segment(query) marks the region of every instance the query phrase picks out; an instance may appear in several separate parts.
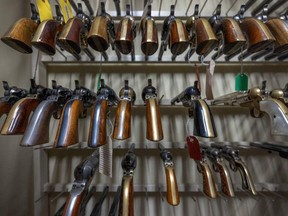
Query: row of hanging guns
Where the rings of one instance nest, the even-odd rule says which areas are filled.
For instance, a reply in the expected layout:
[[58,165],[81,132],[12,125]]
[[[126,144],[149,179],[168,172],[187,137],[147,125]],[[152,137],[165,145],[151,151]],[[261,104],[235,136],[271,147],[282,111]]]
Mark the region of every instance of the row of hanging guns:
[[[229,164],[230,168],[233,172],[239,172],[241,179],[241,188],[236,189],[255,196],[258,195],[252,176],[245,162],[241,159],[238,148],[229,145],[211,144],[210,146],[197,144],[198,147],[193,146],[198,142],[196,137],[189,137],[189,139],[194,139],[187,142],[188,150],[190,158],[196,162],[198,171],[202,176],[202,191],[209,199],[214,199],[220,196],[227,198],[231,198],[235,197],[235,186],[232,181],[229,170],[226,165],[226,160]],[[99,165],[99,159],[98,152],[96,151],[85,159],[75,168],[74,175],[75,179],[73,183],[72,188],[65,204],[56,212],[55,216],[70,216],[77,215],[81,216],[85,215],[85,209],[90,197],[95,193],[95,186],[90,187],[91,181]],[[137,165],[137,158],[134,152],[135,144],[133,143],[122,160],[121,165],[123,170],[123,174],[121,186],[119,186],[109,211],[109,216],[121,215],[122,216],[134,216],[134,196],[133,181],[134,171]],[[179,205],[180,199],[178,188],[177,177],[175,174],[173,158],[171,152],[165,148],[162,144],[158,143],[158,147],[160,151],[160,157],[164,165],[166,178],[166,199],[168,203],[173,206]],[[288,148],[286,147],[268,143],[250,143],[251,146],[277,152],[284,158],[288,159]],[[108,192],[108,186],[106,186],[97,201],[89,216],[101,216],[101,207]],[[211,167],[212,167],[215,173],[218,173],[220,177],[220,187],[216,182]]]
[[[78,135],[78,119],[87,117],[87,112],[91,110],[91,115],[88,137],[88,146],[94,148],[101,146],[107,143],[107,131],[106,124],[109,107],[117,106],[113,131],[111,137],[115,140],[125,140],[131,137],[131,110],[136,98],[136,93],[128,84],[128,80],[125,80],[125,86],[119,91],[119,98],[113,89],[106,85],[101,78],[101,85],[96,93],[80,85],[79,81],[75,81],[75,89],[73,90],[57,85],[56,81],[52,80],[52,89],[44,87],[35,83],[34,79],[31,79],[31,86],[29,91],[15,87],[9,87],[8,83],[4,82],[5,91],[4,96],[0,98],[0,117],[4,114],[8,114],[1,130],[2,135],[24,134],[21,141],[21,146],[33,146],[49,142],[49,123],[53,115],[55,119],[60,119],[54,145],[54,147],[67,147],[79,142]],[[275,89],[270,92],[266,90],[266,82],[262,82],[262,87],[254,87],[244,92],[235,92],[227,94],[211,100],[202,99],[197,80],[194,85],[187,88],[182,92],[170,101],[172,106],[176,103],[181,103],[188,108],[189,117],[194,119],[193,134],[195,136],[212,138],[217,136],[216,129],[212,113],[210,109],[210,105],[227,105],[245,107],[249,108],[252,117],[259,118],[263,117],[265,113],[268,114],[271,120],[271,133],[274,135],[288,135],[288,85],[283,89]],[[152,84],[152,80],[148,78],[148,85],[143,88],[141,96],[146,108],[146,136],[147,140],[156,142],[163,139],[163,133],[159,105],[159,101],[157,97],[157,90]]]
[[[240,10],[233,18],[225,17],[221,17],[221,5],[219,4],[211,18],[207,19],[199,16],[199,5],[195,5],[195,11],[193,15],[189,17],[185,23],[174,15],[175,6],[171,5],[170,15],[164,19],[161,35],[161,43],[158,55],[158,61],[162,60],[163,53],[167,50],[168,45],[172,55],[172,60],[175,60],[177,56],[182,54],[189,48],[184,60],[188,61],[194,53],[198,54],[201,61],[214,50],[217,50],[211,58],[215,60],[224,54],[227,61],[239,54],[238,58],[241,60],[253,54],[252,58],[254,60],[266,55],[265,59],[269,60],[277,57],[282,60],[288,57],[287,51],[288,43],[288,19],[287,12],[278,18],[267,19],[267,13],[268,9],[268,5],[263,5],[263,12],[254,17],[245,17],[244,13],[252,4],[242,5]],[[112,18],[105,10],[105,2],[100,3],[101,10],[95,17],[89,16],[83,12],[81,3],[78,4],[76,17],[70,18],[65,24],[61,14],[60,7],[56,4],[56,9],[57,17],[52,20],[47,20],[40,22],[39,16],[35,6],[31,3],[32,13],[32,18],[23,18],[16,22],[1,39],[5,43],[15,49],[23,53],[32,53],[32,46],[49,55],[54,55],[57,49],[56,45],[74,55],[79,60],[81,51],[85,52],[93,61],[95,58],[88,46],[101,53],[105,60],[109,60],[106,52],[110,45],[115,52],[119,61],[122,54],[126,55],[131,54],[132,60],[135,60],[135,53],[134,40],[137,34],[135,19],[130,15],[130,4],[126,8],[126,15],[122,17],[115,31],[114,22]],[[148,5],[145,16],[140,21],[139,28],[142,35],[141,48],[146,60],[158,50],[158,32],[155,21],[151,15],[151,5]]]

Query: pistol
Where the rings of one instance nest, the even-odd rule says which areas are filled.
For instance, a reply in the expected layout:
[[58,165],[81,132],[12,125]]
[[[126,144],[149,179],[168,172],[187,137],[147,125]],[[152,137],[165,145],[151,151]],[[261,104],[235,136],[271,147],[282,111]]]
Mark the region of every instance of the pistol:
[[166,150],[159,142],[158,147],[160,151],[160,156],[162,160],[164,163],[166,178],[167,189],[167,193],[166,195],[167,201],[170,205],[177,206],[180,202],[178,191],[177,179],[175,174],[173,160],[171,153],[167,150]]
[[75,90],[74,90],[70,100],[67,101],[62,110],[54,143],[54,147],[66,147],[73,144],[78,143],[78,118],[86,118],[87,109],[91,107],[96,99],[96,94],[92,91],[84,87],[80,86],[79,81],[75,79]]
[[30,3],[31,10],[32,16],[31,14],[31,18],[22,18],[17,21],[4,35],[1,39],[4,43],[17,51],[18,51],[25,54],[29,54],[33,52],[31,41],[35,33],[40,22],[40,18],[35,6],[33,3]]
[[189,56],[188,60],[189,59],[193,53],[195,50],[197,54],[201,56],[205,56],[209,54],[218,44],[218,40],[208,20],[204,18],[200,18],[199,15],[199,6],[197,3],[194,10],[194,14],[188,18],[185,25],[187,30],[190,34],[191,40],[191,47],[189,51],[188,50]]
[[101,209],[104,201],[108,193],[109,189],[109,188],[110,187],[106,186],[98,199],[90,215],[91,216],[101,216]]
[[218,147],[220,146],[212,146],[214,147],[221,148],[221,151],[223,156],[229,163],[231,170],[235,172],[239,171],[241,176],[242,182],[242,189],[245,190],[250,190],[253,195],[257,195],[257,192],[255,188],[254,182],[253,182],[251,174],[243,160],[241,158],[239,152],[239,150],[234,148],[230,146]]
[[147,13],[145,17],[141,20],[140,24],[140,28],[142,33],[141,48],[142,52],[147,56],[153,55],[157,50],[158,48],[158,33],[156,25],[154,20],[151,15],[151,5],[148,5]]
[[97,92],[96,100],[93,106],[91,117],[89,133],[88,138],[88,146],[93,148],[98,147],[107,143],[107,137],[106,122],[108,110],[108,106],[112,106],[118,104],[119,99],[113,89],[106,85],[105,84],[104,79],[101,79],[101,86],[100,88]]
[[99,153],[95,151],[94,153],[83,160],[74,170],[74,177],[75,179],[73,183],[72,188],[69,195],[66,200],[66,203],[62,216],[77,216],[79,215],[84,216],[83,212],[85,212],[85,208],[88,201],[90,197],[94,193],[89,192],[89,187],[91,183],[93,177],[99,165]]
[[272,128],[271,126],[271,134],[276,135],[287,135],[288,129],[288,110],[286,105],[280,100],[270,97],[268,92],[266,90],[266,81],[264,81],[261,88],[259,87],[255,87],[251,88],[247,91],[230,93],[216,98],[209,103],[212,105],[219,105],[221,104],[234,106],[233,105],[244,107],[249,107],[250,115],[255,118],[262,118],[266,112],[269,116],[271,121]]
[[130,5],[127,4],[126,7],[126,15],[121,19],[119,24],[118,25],[116,32],[115,40],[115,44],[118,50],[123,54],[127,54],[131,53],[133,57],[134,53],[134,40],[136,36],[136,24],[134,19],[130,14]]
[[133,142],[130,147],[128,152],[126,154],[122,160],[121,165],[123,170],[123,174],[121,187],[121,192],[119,206],[119,216],[133,216],[134,214],[134,199],[133,194],[134,196],[133,187],[133,179],[134,171],[137,165],[137,159],[135,154],[134,153],[135,144]]
[[144,87],[142,91],[142,98],[146,106],[146,123],[147,127],[146,132],[146,138],[151,141],[159,141],[163,139],[163,134],[161,118],[158,104],[157,99],[157,92],[156,88],[152,85],[152,80],[148,78],[148,86]]
[[62,110],[67,101],[70,100],[73,92],[69,89],[65,88],[60,85],[57,85],[56,81],[52,79],[52,90],[51,95],[47,97],[47,99],[43,101],[38,105],[33,114],[26,130],[24,134],[20,143],[21,146],[32,146],[49,142],[49,130],[50,120],[53,114],[55,119],[59,119]]
[[201,99],[201,93],[198,88],[198,81],[194,81],[194,86],[191,86],[187,88],[182,92],[171,100],[171,104],[173,105],[176,103],[182,102],[183,106],[185,107],[189,107],[188,111],[189,113],[189,117],[194,117],[194,126],[193,133],[195,136],[206,137],[211,137],[209,138],[217,137],[217,133],[212,113],[208,105],[205,100]]
[[59,5],[55,5],[56,12],[57,16],[56,19],[54,19],[46,20],[40,23],[35,33],[31,43],[35,47],[41,51],[49,55],[55,55],[56,51],[56,44],[58,44],[57,39],[64,26],[64,19],[61,13]]
[[222,193],[229,197],[234,197],[235,195],[233,186],[230,175],[228,171],[228,169],[225,164],[224,161],[222,154],[221,149],[211,147],[203,146],[202,145],[203,152],[204,150],[208,158],[211,162],[212,163],[212,167],[214,171],[219,173],[220,174],[221,182],[221,189]]
[[25,97],[17,101],[12,107],[9,112],[1,130],[1,134],[4,135],[8,135],[23,134],[25,131],[29,121],[29,117],[31,113],[35,110],[42,100],[48,99],[46,98],[51,95],[51,89],[36,84],[34,79],[30,79],[31,86],[30,87],[29,94]]
[[114,198],[109,211],[108,216],[116,216],[117,210],[118,210],[118,206],[121,194],[121,186],[118,186],[117,191],[114,196]]
[[4,114],[8,114],[14,104],[19,100],[26,97],[28,95],[28,91],[25,89],[19,88],[15,86],[10,87],[7,81],[3,81],[4,95],[3,97],[0,97],[0,119]]
[[128,85],[128,80],[125,80],[125,86],[121,89],[119,93],[120,101],[119,101],[116,113],[113,132],[112,137],[114,139],[120,140],[124,140],[130,138],[131,134],[131,107],[134,103],[136,99],[136,94],[134,90],[130,87]]

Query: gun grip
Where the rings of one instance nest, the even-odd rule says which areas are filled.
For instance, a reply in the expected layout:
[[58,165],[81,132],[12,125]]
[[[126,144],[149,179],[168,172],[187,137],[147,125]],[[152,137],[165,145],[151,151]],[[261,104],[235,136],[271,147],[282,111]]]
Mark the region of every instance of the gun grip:
[[122,184],[120,200],[119,205],[119,215],[128,216],[133,216],[134,214],[134,207],[133,188],[133,176],[123,176],[122,180]]
[[78,143],[78,119],[83,109],[83,103],[81,100],[77,99],[70,99],[65,105],[63,109],[58,127],[54,144],[54,147],[66,147],[73,144]]
[[98,147],[107,143],[107,142],[106,121],[108,108],[108,104],[107,100],[102,99],[96,101],[93,107],[93,109],[91,117],[89,133],[88,138],[88,146],[93,148]]
[[229,197],[234,197],[235,195],[232,182],[227,168],[223,161],[218,161],[217,164],[219,171],[221,180],[221,184],[222,192]]
[[57,102],[49,100],[46,100],[41,102],[34,112],[30,122],[24,134],[20,143],[21,146],[31,146],[45,143],[49,142],[49,129],[51,116],[57,111]]
[[156,98],[151,98],[146,100],[146,115],[147,129],[146,137],[148,140],[155,141],[159,141],[163,139],[163,135],[161,119],[159,108]]
[[1,133],[3,135],[8,135],[23,134],[27,126],[29,119],[30,114],[34,111],[40,102],[40,100],[35,98],[23,98],[15,103],[12,107],[6,119],[2,128]]
[[9,112],[12,107],[12,105],[10,103],[3,101],[1,102],[0,103],[0,117],[1,119],[2,115],[9,113]]
[[178,191],[177,178],[176,180],[175,172],[173,167],[166,167],[165,170],[166,175],[167,191],[167,195],[166,193],[167,198],[167,202],[171,205],[176,206],[178,205],[180,201]]
[[203,178],[203,190],[204,194],[210,198],[216,198],[217,196],[217,192],[216,187],[213,176],[211,172],[211,170],[208,165],[209,164],[203,163],[205,162],[200,162],[201,170]]
[[131,134],[131,102],[126,100],[121,100],[118,105],[115,118],[113,134],[112,133],[112,138],[115,139],[120,140],[124,140],[130,138]]
[[118,50],[123,54],[130,54],[133,48],[134,32],[134,27],[135,25],[133,20],[128,18],[123,18],[118,25],[115,38],[115,44]]
[[271,133],[274,135],[287,135],[288,133],[288,109],[285,104],[280,101],[276,99],[270,99],[264,100],[259,102],[260,108],[261,111],[265,112],[269,115],[271,123]]
[[[65,208],[64,208],[62,216],[78,216],[80,212],[81,204],[81,203],[83,199],[84,193],[80,193],[78,196],[78,194],[72,197],[70,193],[66,200]],[[73,188],[72,189],[73,191]]]
[[193,111],[194,119],[194,129],[193,134],[196,136],[211,138],[217,137],[217,133],[213,117],[212,113],[209,107],[205,101],[201,99],[197,99],[199,100],[193,100],[194,104],[194,113]]

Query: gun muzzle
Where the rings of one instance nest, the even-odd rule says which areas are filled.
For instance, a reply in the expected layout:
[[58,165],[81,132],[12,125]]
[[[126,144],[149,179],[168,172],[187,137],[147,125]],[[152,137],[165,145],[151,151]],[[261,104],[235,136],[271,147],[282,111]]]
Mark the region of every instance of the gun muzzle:
[[33,52],[32,48],[31,41],[35,32],[36,32],[38,25],[35,21],[29,18],[22,18],[16,22],[4,35],[1,39],[5,44],[18,51],[22,53],[29,54]]
[[55,20],[48,20],[41,22],[37,29],[34,36],[32,40],[32,45],[41,51],[49,55],[55,55],[56,51],[56,43],[57,37],[62,30],[63,26],[59,21]]

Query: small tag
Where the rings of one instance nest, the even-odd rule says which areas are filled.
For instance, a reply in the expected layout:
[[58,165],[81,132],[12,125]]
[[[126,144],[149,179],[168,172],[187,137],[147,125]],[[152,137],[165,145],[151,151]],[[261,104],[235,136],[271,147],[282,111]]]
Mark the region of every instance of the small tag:
[[206,98],[209,100],[213,100],[214,98],[212,88],[213,82],[213,78],[215,67],[215,61],[213,60],[211,60],[209,64],[206,68]]
[[235,78],[235,91],[247,91],[248,89],[248,75],[244,73],[238,73]]
[[53,19],[53,16],[51,8],[49,1],[50,0],[36,0],[37,7],[39,12],[40,18],[41,23],[42,21],[49,20]]
[[112,142],[107,136],[108,143],[104,145],[99,147],[99,173],[109,176],[111,179],[112,177],[112,165],[113,151]]
[[195,70],[198,83],[198,88],[201,93],[201,88],[200,75],[199,70],[197,65],[195,63]]
[[194,159],[195,160],[201,161],[202,159],[200,148],[199,142],[197,138],[194,136],[188,136],[186,139],[187,147],[188,145],[188,150],[190,158]]
[[70,3],[68,0],[60,0],[59,4],[60,3],[61,12],[64,18],[65,23],[71,18],[73,17],[72,10]]

